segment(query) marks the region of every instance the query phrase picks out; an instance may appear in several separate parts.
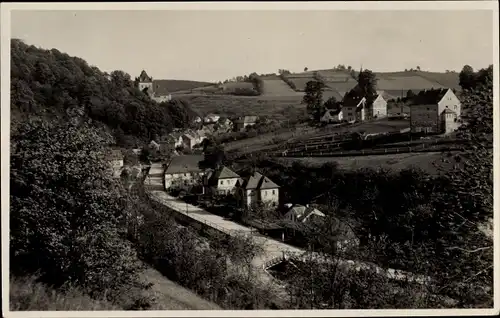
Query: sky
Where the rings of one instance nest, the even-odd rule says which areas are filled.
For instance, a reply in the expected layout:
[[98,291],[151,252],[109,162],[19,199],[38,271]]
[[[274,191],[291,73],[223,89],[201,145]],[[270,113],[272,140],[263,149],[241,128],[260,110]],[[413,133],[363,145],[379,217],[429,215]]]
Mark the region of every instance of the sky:
[[491,11],[287,11],[176,11],[170,10],[140,11],[34,11],[16,10],[11,13],[11,37],[23,39],[26,43],[47,49],[55,48],[70,55],[80,57],[104,71],[123,70],[135,78],[143,69],[155,79],[179,79],[209,81],[217,81],[252,73],[275,73],[281,68],[300,73],[306,66],[310,69],[328,69],[340,64],[377,71],[399,71],[419,66],[423,70],[431,71],[460,70],[466,63],[477,69],[493,64],[493,20]]

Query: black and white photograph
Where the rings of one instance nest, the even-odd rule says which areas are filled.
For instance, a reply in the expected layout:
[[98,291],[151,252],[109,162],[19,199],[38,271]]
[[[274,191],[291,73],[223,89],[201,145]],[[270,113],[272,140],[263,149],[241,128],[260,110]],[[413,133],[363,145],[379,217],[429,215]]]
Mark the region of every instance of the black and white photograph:
[[500,172],[494,168],[494,123],[498,114],[498,5],[497,1],[247,2],[205,2],[97,3],[1,3],[2,232],[2,302],[4,317],[58,317],[219,316],[342,316],[499,314],[498,285],[498,216],[494,218],[494,184]]

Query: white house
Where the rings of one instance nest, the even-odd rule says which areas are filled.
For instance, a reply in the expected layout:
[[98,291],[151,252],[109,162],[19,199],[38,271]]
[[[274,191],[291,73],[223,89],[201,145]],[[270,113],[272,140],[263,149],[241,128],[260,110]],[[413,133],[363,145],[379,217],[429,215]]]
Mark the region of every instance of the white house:
[[236,185],[237,189],[237,195],[240,200],[242,206],[246,207],[250,207],[256,204],[261,203],[267,206],[277,207],[279,204],[279,186],[272,181],[267,177],[257,172],[254,173],[254,174],[244,179],[239,179]]
[[256,124],[258,119],[258,116],[246,116],[242,117],[241,119],[241,117],[234,121],[234,129],[238,131],[243,129],[246,127],[251,126]]
[[441,89],[433,90],[420,91],[411,101],[410,112],[410,122],[411,132],[418,133],[448,133],[453,131],[459,127],[459,120],[461,116],[461,103],[451,89]]
[[201,131],[195,131],[189,130],[181,136],[182,140],[182,144],[184,148],[191,149],[197,145],[201,144],[202,141],[207,138],[204,131],[200,130]]
[[342,109],[344,119],[350,122],[353,121],[365,121],[365,112],[366,98],[358,95],[349,93],[345,96]]
[[124,157],[120,149],[111,149],[106,153],[107,161],[109,162],[114,176],[117,177],[120,175],[121,168],[124,166]]
[[387,116],[387,101],[383,96],[383,94],[376,94],[376,95],[369,97],[367,97],[366,106],[367,111],[366,114],[366,118],[369,119],[382,118],[386,118]]
[[343,113],[342,109],[333,110],[331,109],[327,109],[324,114],[321,118],[320,121],[326,123],[332,123],[341,122],[343,119]]
[[159,151],[160,149],[160,143],[159,145],[156,141],[152,140],[151,141],[149,145],[149,148],[153,150]]
[[207,194],[217,194],[222,195],[231,194],[236,191],[236,185],[240,177],[240,176],[230,169],[226,167],[221,167],[221,168],[214,170],[209,171],[205,174],[204,179],[204,192]]
[[199,162],[204,160],[204,157],[201,155],[184,155],[180,156],[173,156],[165,171],[165,178],[164,176],[165,184],[165,190],[173,187],[187,187],[200,184],[205,173],[199,166]]

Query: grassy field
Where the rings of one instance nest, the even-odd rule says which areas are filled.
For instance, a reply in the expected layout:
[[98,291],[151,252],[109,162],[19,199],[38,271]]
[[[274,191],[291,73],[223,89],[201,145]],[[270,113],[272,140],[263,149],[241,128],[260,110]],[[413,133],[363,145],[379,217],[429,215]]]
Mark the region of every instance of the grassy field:
[[215,113],[230,116],[239,116],[252,115],[263,116],[279,120],[285,120],[299,116],[304,116],[305,112],[305,106],[301,104],[302,96],[295,96],[271,97],[261,96],[252,97],[217,95],[205,95],[188,94],[178,96],[189,102],[194,110],[203,115],[210,113]]
[[213,86],[213,83],[196,81],[184,80],[162,80],[162,85],[166,86],[168,91],[174,93],[179,91],[183,91],[210,86]]
[[224,144],[225,151],[239,151],[245,153],[270,150],[279,146],[286,147],[287,142],[295,142],[306,143],[315,138],[330,136],[334,133],[357,132],[364,131],[368,133],[384,132],[389,131],[394,131],[409,127],[409,121],[398,121],[380,120],[378,121],[361,123],[357,125],[353,125],[337,127],[333,126],[317,127],[311,127],[306,124],[297,125],[297,126],[280,130],[275,132],[263,134],[256,137],[245,139]]
[[427,153],[413,153],[399,154],[383,155],[363,156],[349,157],[295,158],[275,158],[276,161],[286,165],[292,164],[295,161],[308,165],[321,165],[328,162],[337,162],[340,169],[347,170],[354,170],[362,168],[385,168],[397,171],[407,168],[414,167],[418,167],[431,174],[438,174],[438,169],[432,164],[439,164],[445,169],[449,168],[449,164],[442,162],[445,155],[439,152],[431,152]]
[[265,97],[284,96],[298,96],[302,97],[302,95],[290,88],[291,87],[282,80],[278,78],[279,79],[264,79],[263,82],[263,94],[261,94]]

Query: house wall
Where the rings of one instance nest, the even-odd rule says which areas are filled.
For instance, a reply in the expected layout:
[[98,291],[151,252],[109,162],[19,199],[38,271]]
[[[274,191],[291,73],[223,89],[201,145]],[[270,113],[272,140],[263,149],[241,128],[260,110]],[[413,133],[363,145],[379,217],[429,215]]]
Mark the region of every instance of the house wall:
[[225,179],[221,179],[217,180],[217,186],[212,188],[214,189],[211,191],[214,191],[219,194],[223,194],[234,193],[236,182],[237,184],[238,178],[223,178]]
[[145,90],[143,89],[148,88],[148,93],[151,94],[153,93],[153,83],[151,82],[140,82],[138,85],[139,90]]
[[114,170],[115,169],[120,168],[124,166],[124,160],[122,159],[118,159],[120,160],[113,160],[112,159],[111,164]]
[[413,105],[410,109],[410,113],[411,131],[416,133],[421,132],[436,133],[440,133],[440,121],[438,115],[438,104],[430,104],[428,105]]
[[385,101],[385,99],[380,96],[378,96],[371,106],[371,118],[383,118],[387,117],[387,101]]
[[193,185],[199,183],[201,178],[204,174],[203,172],[187,172],[185,173],[184,173],[165,174],[165,189],[167,189],[173,186],[180,185]]
[[256,190],[242,190],[246,193],[245,194],[243,197],[243,201],[244,205],[249,207],[250,206],[258,202],[258,194]]
[[344,107],[345,110],[343,110],[344,114],[344,118],[348,121],[356,120],[356,106],[347,106],[349,107]]
[[196,141],[184,135],[180,138],[182,138],[182,144],[187,148],[192,149]]
[[446,134],[453,132],[459,126],[456,120],[457,116],[454,114],[447,114],[443,113],[441,117],[442,117],[442,128],[441,126],[442,131]]
[[440,114],[447,108],[454,111],[457,115],[459,118],[461,115],[461,104],[459,100],[453,92],[452,90],[448,90],[447,92],[439,102],[438,105],[438,114]]
[[171,95],[169,94],[170,95],[157,96],[153,96],[152,99],[159,103],[162,102],[170,101],[171,99]]
[[277,206],[279,203],[279,189],[266,189],[264,190],[260,190],[260,201],[265,204],[268,204],[273,206]]

